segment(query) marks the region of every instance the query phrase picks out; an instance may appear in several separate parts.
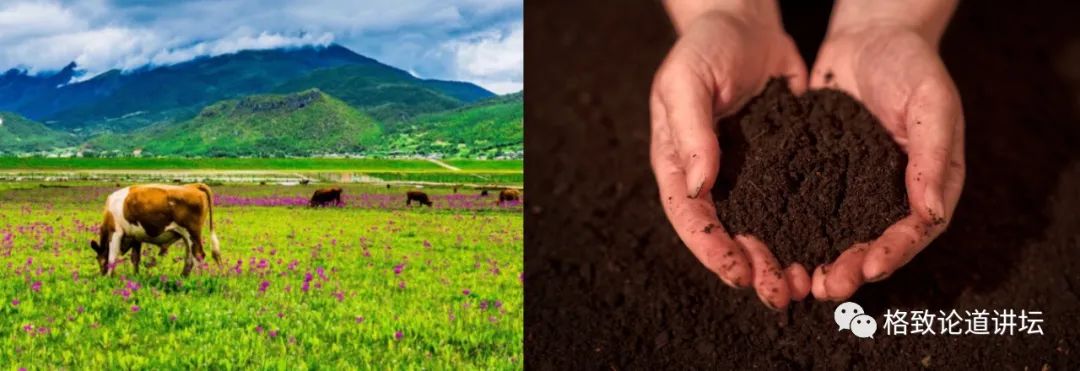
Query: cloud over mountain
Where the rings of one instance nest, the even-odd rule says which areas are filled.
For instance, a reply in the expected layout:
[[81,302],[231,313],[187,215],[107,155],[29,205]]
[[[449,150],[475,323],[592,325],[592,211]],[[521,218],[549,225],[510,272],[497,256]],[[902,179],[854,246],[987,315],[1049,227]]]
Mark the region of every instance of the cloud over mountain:
[[175,64],[201,56],[214,56],[246,49],[263,49],[336,43],[427,78],[467,80],[501,94],[521,90],[523,77],[522,0],[466,0],[450,1],[428,0],[381,0],[369,1],[335,0],[288,1],[284,0],[188,1],[120,0],[51,1],[45,0],[13,0],[0,5],[0,72],[12,68],[26,69],[32,74],[59,70],[74,60],[83,73],[76,79],[85,79],[111,69],[131,70],[146,66]]

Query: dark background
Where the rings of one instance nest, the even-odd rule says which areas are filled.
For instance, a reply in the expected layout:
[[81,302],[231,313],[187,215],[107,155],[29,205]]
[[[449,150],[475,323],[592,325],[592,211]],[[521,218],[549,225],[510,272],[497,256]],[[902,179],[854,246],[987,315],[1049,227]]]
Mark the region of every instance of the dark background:
[[[873,341],[838,332],[831,316],[836,304],[806,300],[779,314],[767,310],[750,290],[728,289],[685,249],[663,216],[648,159],[648,91],[652,75],[675,38],[659,1],[529,1],[526,6],[526,184],[531,191],[526,207],[526,294],[525,339],[527,364],[533,369],[695,369],[910,368],[1080,369],[1080,112],[1080,9],[1066,1],[1038,2],[1039,6],[969,1],[961,4],[942,42],[941,53],[962,95],[967,125],[967,183],[950,230],[887,281],[864,286],[853,298],[882,324],[886,308],[946,310],[1042,309],[1044,335],[887,336],[880,327]],[[824,34],[830,4],[805,2],[783,3],[785,26],[810,64]]]

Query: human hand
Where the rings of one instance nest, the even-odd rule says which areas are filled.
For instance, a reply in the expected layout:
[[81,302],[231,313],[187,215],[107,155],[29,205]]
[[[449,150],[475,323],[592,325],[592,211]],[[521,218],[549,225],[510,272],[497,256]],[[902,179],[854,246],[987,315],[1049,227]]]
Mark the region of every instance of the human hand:
[[674,1],[667,4],[680,37],[655,75],[650,100],[652,136],[651,143],[651,160],[666,215],[682,240],[701,263],[733,288],[753,285],[760,299],[772,309],[785,308],[791,300],[801,300],[810,292],[810,278],[805,268],[797,263],[782,270],[776,259],[763,243],[750,236],[736,236],[733,240],[719,222],[711,193],[720,165],[720,150],[714,127],[716,117],[733,113],[761,91],[771,76],[788,76],[790,88],[798,94],[806,89],[806,68],[792,41],[782,28],[775,3],[771,1],[732,1],[710,2]]
[[[833,87],[845,91],[866,105],[908,155],[905,182],[911,214],[886,229],[880,237],[868,243],[856,244],[844,252],[832,263],[817,267],[812,277],[812,292],[816,298],[840,301],[847,299],[864,283],[883,280],[905,264],[943,232],[951,219],[963,187],[965,169],[964,152],[964,120],[959,95],[937,52],[937,44],[943,25],[933,32],[915,25],[878,18],[868,22],[865,13],[859,17],[863,22],[845,22],[843,14],[835,14],[829,34],[822,46],[810,79],[811,88]],[[837,3],[838,13],[844,5]]]

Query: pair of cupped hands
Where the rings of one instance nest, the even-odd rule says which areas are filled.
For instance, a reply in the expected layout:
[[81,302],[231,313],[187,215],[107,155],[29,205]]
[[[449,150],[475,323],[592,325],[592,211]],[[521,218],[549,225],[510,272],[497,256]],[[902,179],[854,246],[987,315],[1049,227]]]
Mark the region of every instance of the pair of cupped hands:
[[[908,262],[944,230],[952,216],[964,183],[963,117],[959,95],[938,54],[936,37],[928,37],[915,28],[881,21],[830,28],[809,74],[791,38],[777,21],[762,21],[723,11],[711,11],[680,25],[680,36],[654,77],[650,100],[651,122],[651,160],[664,210],[680,238],[703,265],[732,287],[753,287],[766,306],[778,310],[813,293],[819,300],[845,301],[863,284],[884,279]],[[853,245],[832,262],[816,267],[805,267],[797,262],[783,268],[759,237],[745,235],[732,236],[720,227],[711,191],[723,160],[715,130],[716,118],[732,114],[763,89],[769,78],[783,75],[796,95],[809,89],[832,88],[843,90],[867,106],[908,156],[905,184],[912,214],[896,222],[874,240]]]

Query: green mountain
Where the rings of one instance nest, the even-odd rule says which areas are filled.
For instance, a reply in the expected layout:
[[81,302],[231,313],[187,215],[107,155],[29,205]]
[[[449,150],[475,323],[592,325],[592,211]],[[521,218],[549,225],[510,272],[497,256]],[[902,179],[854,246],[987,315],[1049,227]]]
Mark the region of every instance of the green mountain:
[[177,124],[160,124],[138,130],[130,134],[106,134],[92,138],[86,145],[96,152],[118,151],[122,155],[141,148],[143,155],[155,156],[164,155],[226,157],[241,156],[285,156],[339,153],[360,153],[376,145],[383,131],[371,117],[358,111],[347,104],[318,90],[314,89],[286,95],[260,95],[219,102],[206,107],[193,119]]
[[442,112],[420,115],[409,121],[387,126],[388,135],[380,149],[391,154],[440,154],[445,156],[466,158],[508,156],[520,156],[524,146],[523,113],[523,93],[519,92],[478,102],[468,106]]
[[403,71],[372,65],[349,65],[339,67],[320,69],[286,82],[276,87],[275,92],[284,93],[316,88],[341,99],[352,106],[362,110],[381,122],[402,121],[420,114],[441,111],[461,107],[471,96],[463,93],[453,97],[449,92],[456,92],[449,88],[446,93],[438,89],[444,85],[437,82],[418,79]]
[[148,67],[133,71],[110,71],[81,82],[67,83],[79,73],[74,63],[53,75],[31,76],[24,71],[12,70],[0,75],[0,109],[16,112],[54,128],[83,134],[101,132],[126,132],[151,125],[186,121],[196,116],[204,106],[225,99],[235,99],[254,94],[289,93],[318,87],[360,108],[369,108],[380,119],[402,119],[420,113],[454,108],[495,95],[471,83],[424,80],[335,44],[327,46],[264,50],[249,50],[218,56],[201,58],[169,66]]
[[58,148],[71,147],[78,142],[74,135],[53,130],[40,123],[25,118],[20,115],[9,112],[0,112],[0,154],[12,154],[47,151]]

